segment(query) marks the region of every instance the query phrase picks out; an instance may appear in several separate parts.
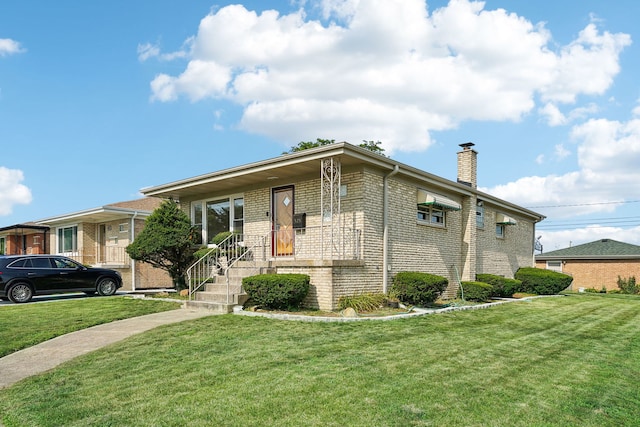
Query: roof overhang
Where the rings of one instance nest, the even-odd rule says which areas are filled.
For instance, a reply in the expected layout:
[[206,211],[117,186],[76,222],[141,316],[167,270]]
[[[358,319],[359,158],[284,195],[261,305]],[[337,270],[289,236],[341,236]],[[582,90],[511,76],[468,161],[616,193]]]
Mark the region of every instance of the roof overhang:
[[15,234],[20,234],[22,235],[27,234],[31,234],[39,232],[46,232],[51,228],[45,225],[25,224],[16,224],[14,225],[0,228],[0,233]]
[[124,208],[106,207],[100,207],[76,212],[57,216],[43,219],[35,222],[38,224],[44,224],[53,226],[73,222],[91,222],[95,223],[102,222],[107,222],[122,219],[126,219],[134,217],[138,217],[143,218],[148,216],[152,213],[149,211],[137,210]]
[[545,217],[535,212],[479,191],[466,185],[455,182],[407,165],[360,147],[341,142],[288,154],[265,160],[222,170],[160,185],[147,187],[140,190],[145,196],[178,199],[188,197],[196,197],[212,194],[230,194],[241,192],[245,189],[260,187],[272,181],[273,186],[299,181],[301,177],[320,177],[320,160],[334,158],[339,160],[343,169],[366,167],[378,170],[383,174],[394,173],[416,182],[417,186],[423,186],[447,193],[463,196],[476,196],[501,208],[535,222],[541,221]]
[[563,256],[559,255],[551,255],[539,254],[535,256],[536,261],[584,261],[611,260],[640,260],[640,254],[634,255],[567,255]]

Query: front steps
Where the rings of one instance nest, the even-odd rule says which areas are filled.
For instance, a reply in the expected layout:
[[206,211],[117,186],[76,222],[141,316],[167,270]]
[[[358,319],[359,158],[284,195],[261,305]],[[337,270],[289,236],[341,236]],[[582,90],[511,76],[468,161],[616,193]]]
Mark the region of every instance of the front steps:
[[232,313],[234,306],[244,304],[248,297],[242,289],[242,278],[250,276],[265,273],[274,273],[275,269],[267,267],[256,267],[254,262],[239,262],[228,271],[229,279],[229,286],[227,287],[226,277],[223,275],[214,276],[214,282],[208,283],[204,285],[204,289],[195,292],[191,300],[185,303],[185,307],[192,308],[211,310],[217,313]]

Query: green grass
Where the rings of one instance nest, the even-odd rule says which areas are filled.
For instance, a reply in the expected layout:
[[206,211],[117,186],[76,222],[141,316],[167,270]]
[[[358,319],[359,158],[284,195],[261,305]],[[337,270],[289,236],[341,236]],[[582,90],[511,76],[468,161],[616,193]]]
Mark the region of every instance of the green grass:
[[113,321],[178,308],[180,304],[160,301],[147,301],[118,296],[89,298],[23,305],[13,305],[0,307],[0,357],[16,351],[70,332]]
[[161,327],[74,360],[49,373],[26,380],[0,392],[0,419],[5,426],[470,426],[638,426],[640,414],[640,298],[576,295],[499,305],[491,309],[463,311],[385,322],[332,323],[294,322],[231,315],[217,316]]

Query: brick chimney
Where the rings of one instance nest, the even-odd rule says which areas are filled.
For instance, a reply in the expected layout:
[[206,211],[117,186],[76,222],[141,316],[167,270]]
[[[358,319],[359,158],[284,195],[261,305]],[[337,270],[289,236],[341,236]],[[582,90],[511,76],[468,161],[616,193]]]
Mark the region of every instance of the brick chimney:
[[475,145],[471,142],[460,144],[463,150],[458,152],[457,160],[458,174],[457,181],[462,184],[466,185],[473,188],[477,188],[477,152],[471,148]]

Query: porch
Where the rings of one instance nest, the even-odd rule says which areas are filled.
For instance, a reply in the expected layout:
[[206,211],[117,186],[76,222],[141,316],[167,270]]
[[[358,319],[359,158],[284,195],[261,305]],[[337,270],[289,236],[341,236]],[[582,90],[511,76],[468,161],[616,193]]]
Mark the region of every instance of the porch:
[[211,248],[208,253],[195,262],[188,270],[189,298],[187,306],[205,308],[218,311],[231,312],[233,306],[244,303],[247,297],[242,288],[242,279],[251,275],[270,273],[289,273],[296,272],[310,275],[316,288],[321,285],[330,286],[334,269],[341,268],[358,267],[364,265],[361,250],[361,231],[349,228],[318,227],[290,228],[271,231],[261,236],[242,234],[232,234],[227,239]]

